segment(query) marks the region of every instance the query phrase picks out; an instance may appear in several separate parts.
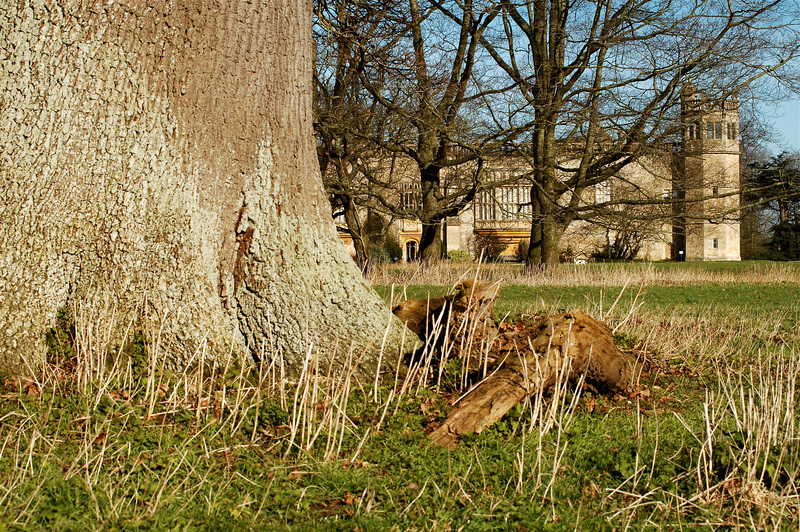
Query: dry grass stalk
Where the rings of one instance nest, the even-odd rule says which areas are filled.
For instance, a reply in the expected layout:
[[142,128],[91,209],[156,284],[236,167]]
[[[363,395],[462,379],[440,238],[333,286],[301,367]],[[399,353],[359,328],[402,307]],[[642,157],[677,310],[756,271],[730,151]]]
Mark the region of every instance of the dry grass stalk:
[[723,270],[719,271],[700,268],[679,268],[657,267],[650,263],[633,263],[622,266],[618,264],[561,264],[556,267],[539,271],[527,271],[519,264],[497,263],[462,263],[442,261],[428,264],[418,263],[377,265],[372,271],[369,280],[373,285],[436,285],[443,286],[456,284],[460,279],[472,277],[477,268],[481,272],[480,277],[487,281],[501,281],[505,284],[537,286],[623,286],[628,282],[639,285],[679,285],[721,283],[772,284],[800,284],[800,268],[791,263],[756,263],[738,270],[729,271]]

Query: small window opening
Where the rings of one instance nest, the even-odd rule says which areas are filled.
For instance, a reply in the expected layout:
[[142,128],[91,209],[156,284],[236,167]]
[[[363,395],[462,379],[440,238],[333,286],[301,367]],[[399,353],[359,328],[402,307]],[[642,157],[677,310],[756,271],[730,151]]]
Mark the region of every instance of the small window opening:
[[612,198],[612,184],[610,180],[604,181],[595,185],[595,201],[597,204],[610,202]]
[[413,184],[408,183],[400,184],[400,207],[404,210],[413,210],[418,208],[420,203],[420,195],[418,187]]

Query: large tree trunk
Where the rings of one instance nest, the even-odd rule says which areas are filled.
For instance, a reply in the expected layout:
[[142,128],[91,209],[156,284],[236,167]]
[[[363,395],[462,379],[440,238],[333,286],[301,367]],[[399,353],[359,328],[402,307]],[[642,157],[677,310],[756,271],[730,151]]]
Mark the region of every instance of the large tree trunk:
[[418,255],[422,260],[427,262],[434,261],[439,261],[442,257],[442,222],[428,224],[422,223],[422,235],[420,241],[420,248]]
[[542,226],[541,207],[539,202],[537,193],[535,188],[530,189],[530,199],[532,207],[532,218],[531,229],[528,252],[525,262],[525,268],[529,270],[537,269],[540,267],[541,257],[542,235]]
[[[109,331],[108,343],[119,342],[128,323],[171,337],[169,364],[181,368],[205,347],[206,358],[262,348],[284,354],[290,367],[298,365],[309,344],[347,348],[351,342],[378,345],[391,315],[363,279],[336,236],[319,175],[311,127],[311,0],[199,0],[175,3],[134,0],[126,3],[22,0],[0,6],[0,194],[3,198],[0,220],[0,373],[21,372],[42,362],[45,331],[54,325],[57,309],[72,302],[95,309],[94,326]],[[398,345],[402,326],[394,321],[387,345]]]
[[442,257],[442,240],[441,231],[442,227],[441,212],[440,167],[431,165],[420,165],[420,173],[422,196],[422,229],[420,243],[419,255],[423,261],[439,261]]
[[531,229],[531,242],[526,263],[526,267],[534,269],[550,268],[558,265],[560,252],[561,239],[565,230],[566,226],[557,219],[556,211],[558,206],[553,203],[552,185],[548,183],[549,179],[545,176],[542,180],[544,191],[535,190],[532,192],[533,214]]
[[549,214],[544,217],[542,225],[541,267],[554,267],[558,265],[559,261],[561,238],[564,232],[564,228],[562,224],[555,220],[553,214]]

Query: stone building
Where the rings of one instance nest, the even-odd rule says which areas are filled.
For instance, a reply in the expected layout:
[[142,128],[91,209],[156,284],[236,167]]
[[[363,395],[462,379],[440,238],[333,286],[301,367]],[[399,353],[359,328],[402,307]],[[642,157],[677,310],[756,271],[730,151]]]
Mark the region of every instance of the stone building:
[[[582,201],[606,207],[590,219],[571,224],[562,238],[562,259],[572,261],[587,260],[609,246],[629,238],[635,247],[636,258],[645,260],[740,261],[739,225],[740,155],[738,103],[733,98],[720,107],[706,104],[693,85],[685,88],[682,97],[681,118],[683,125],[683,140],[627,166],[612,179],[590,188],[583,194]],[[442,232],[448,251],[465,250],[475,257],[486,244],[503,247],[499,254],[507,261],[519,258],[519,245],[530,239],[532,209],[528,202],[531,186],[524,176],[530,169],[518,155],[501,154],[486,162],[485,174],[487,186],[459,216],[448,219]],[[421,224],[412,218],[394,221],[391,231],[395,233],[403,249],[403,261],[416,259],[421,233]],[[394,193],[399,204],[409,207],[419,198],[412,178],[415,167],[410,161],[394,158],[390,166],[398,181],[406,184]],[[349,236],[345,230],[339,232],[346,244],[351,245]],[[619,200],[635,200],[624,206],[619,205]],[[569,167],[569,159],[561,164]]]
[[676,197],[690,200],[684,209],[676,209],[673,236],[675,250],[684,252],[688,261],[740,260],[740,230],[738,212],[740,196],[740,152],[738,103],[734,100],[726,101],[722,107],[713,107],[704,104],[694,87],[690,86],[684,89],[681,114],[684,125],[684,137],[680,152],[680,174],[673,191]]

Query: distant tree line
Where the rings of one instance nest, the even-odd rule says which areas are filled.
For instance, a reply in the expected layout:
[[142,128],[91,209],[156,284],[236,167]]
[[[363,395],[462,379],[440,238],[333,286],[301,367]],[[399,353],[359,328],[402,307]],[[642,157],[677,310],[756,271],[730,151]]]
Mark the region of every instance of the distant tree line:
[[742,248],[743,258],[778,260],[800,260],[800,154],[783,153],[767,160],[750,163],[746,169],[744,183],[743,244]]

